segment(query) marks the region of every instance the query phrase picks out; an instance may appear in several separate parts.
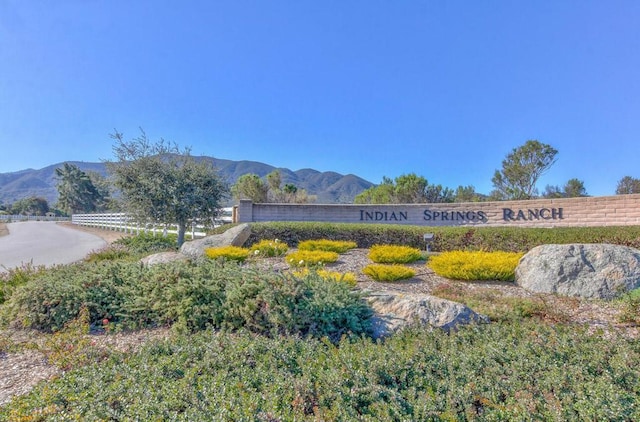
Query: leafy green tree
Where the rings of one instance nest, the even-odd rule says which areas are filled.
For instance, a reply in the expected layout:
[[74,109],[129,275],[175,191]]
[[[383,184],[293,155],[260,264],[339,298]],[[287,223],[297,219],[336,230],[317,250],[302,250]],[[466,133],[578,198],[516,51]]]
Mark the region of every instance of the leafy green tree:
[[249,173],[250,174],[245,174],[239,177],[235,184],[232,186],[231,191],[235,199],[239,200],[244,199],[249,199],[255,203],[265,203],[267,202],[269,187],[257,174]]
[[426,199],[426,203],[449,203],[454,202],[455,197],[453,192],[450,188],[444,187],[441,185],[428,185],[425,194]]
[[545,187],[545,191],[542,196],[545,198],[550,198],[548,199],[557,198],[562,198],[564,197],[564,193],[559,186],[555,185],[548,185]]
[[588,196],[586,189],[584,185],[584,182],[576,178],[572,178],[566,183],[564,187],[564,191],[565,197],[583,197]]
[[395,203],[423,203],[427,202],[427,188],[429,184],[426,178],[418,176],[414,173],[409,173],[411,174],[401,175],[395,179],[394,200]]
[[588,195],[584,186],[584,182],[578,179],[574,178],[571,179],[561,188],[557,186],[548,185],[545,187],[545,191],[543,195],[544,198],[559,198],[582,197],[588,196]]
[[11,205],[11,213],[17,215],[28,215],[43,216],[47,214],[50,210],[50,208],[47,200],[43,198],[32,196],[34,197],[24,198],[16,202]]
[[492,199],[511,200],[531,199],[537,195],[536,184],[541,175],[545,173],[556,161],[556,155],[558,151],[549,145],[540,142],[536,140],[528,140],[525,144],[512,150],[502,162],[502,170],[496,170],[492,180],[495,189],[492,193]]
[[87,171],[86,173],[97,191],[99,200],[96,205],[97,207],[97,211],[101,212],[107,210],[113,210],[118,208],[117,201],[113,198],[112,193],[113,187],[111,182],[106,177],[99,173],[94,171]]
[[454,196],[453,191],[440,185],[431,185],[423,176],[418,176],[414,173],[398,176],[393,180],[385,176],[381,184],[365,190],[355,197],[354,202],[358,204],[421,203],[430,203],[453,202]]
[[308,195],[305,189],[300,189],[296,186],[294,184],[288,183],[281,187],[282,183],[282,177],[279,170],[274,170],[266,176],[268,188],[268,202],[283,203],[307,203],[315,201],[316,197],[313,195]]
[[453,197],[453,202],[479,202],[485,200],[481,194],[475,192],[475,188],[471,185],[465,186],[460,185],[456,190]]
[[162,139],[154,144],[150,142],[142,130],[141,136],[130,141],[125,141],[122,134],[117,132],[111,135],[115,143],[113,149],[117,162],[107,162],[108,168],[114,177],[115,185],[122,193],[122,201],[126,211],[134,216],[140,221],[149,221],[165,224],[176,224],[178,228],[177,242],[179,246],[183,244],[187,227],[192,224],[213,221],[220,211],[220,203],[229,193],[228,186],[220,177],[210,161],[204,160],[196,161],[191,155],[189,149],[180,150],[176,144],[166,142]]
[[629,194],[640,193],[640,179],[634,178],[630,176],[624,176],[620,181],[619,179],[616,190],[616,194]]
[[266,182],[255,174],[245,174],[240,177],[231,189],[235,199],[250,199],[255,203],[307,203],[315,200],[315,196],[307,194],[306,190],[300,189],[292,183],[288,183],[281,187],[282,183],[282,177],[279,170],[274,170],[266,176]]
[[383,175],[383,180],[379,185],[368,188],[363,191],[354,198],[354,203],[359,204],[384,204],[393,203],[395,186],[393,180]]
[[59,194],[58,203],[58,208],[69,214],[94,212],[102,209],[109,196],[108,191],[97,188],[89,175],[81,170],[78,166],[68,163],[64,163],[62,167],[56,169],[55,173],[57,180],[57,189]]

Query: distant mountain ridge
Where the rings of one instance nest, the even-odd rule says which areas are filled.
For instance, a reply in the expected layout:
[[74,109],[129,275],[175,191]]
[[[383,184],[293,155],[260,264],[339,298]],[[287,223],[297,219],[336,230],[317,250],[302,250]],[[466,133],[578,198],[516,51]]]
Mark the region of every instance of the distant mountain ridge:
[[[322,172],[307,168],[294,171],[284,168],[278,168],[264,163],[244,160],[240,161],[221,159],[203,156],[195,159],[212,161],[221,176],[232,186],[241,175],[252,173],[262,177],[275,170],[280,170],[283,184],[291,183],[302,189],[306,190],[308,194],[317,196],[316,203],[353,203],[354,197],[374,184],[353,174],[343,175],[332,171]],[[24,198],[35,196],[45,198],[51,206],[56,203],[58,195],[55,176],[55,169],[61,167],[65,162],[61,162],[37,170],[33,169],[27,169],[14,172],[0,173],[0,203],[10,204]],[[106,176],[107,172],[105,163],[73,161],[66,161],[77,166],[84,171],[94,171]]]

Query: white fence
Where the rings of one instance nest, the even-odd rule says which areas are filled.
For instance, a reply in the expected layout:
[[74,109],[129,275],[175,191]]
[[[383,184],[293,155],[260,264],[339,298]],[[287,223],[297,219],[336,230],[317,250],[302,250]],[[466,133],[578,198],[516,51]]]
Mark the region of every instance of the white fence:
[[[71,218],[71,223],[83,226],[95,227],[106,230],[111,230],[134,234],[146,232],[167,234],[168,233],[177,233],[177,224],[159,224],[151,223],[141,224],[125,213],[104,213],[100,214],[73,214]],[[224,224],[232,222],[232,208],[223,208],[222,213],[216,220],[214,226],[218,226]],[[201,225],[193,225],[189,233],[192,239],[206,236],[205,227]]]

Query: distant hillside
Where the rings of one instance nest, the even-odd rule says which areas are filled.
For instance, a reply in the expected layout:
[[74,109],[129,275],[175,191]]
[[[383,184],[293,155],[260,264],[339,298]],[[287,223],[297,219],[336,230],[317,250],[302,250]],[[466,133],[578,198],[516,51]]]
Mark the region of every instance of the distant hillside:
[[[304,169],[293,171],[283,168],[279,168],[283,184],[291,183],[302,189],[306,190],[308,194],[317,196],[317,203],[352,203],[356,195],[374,184],[352,174],[344,175],[333,172],[322,172],[311,169]],[[33,196],[44,197],[52,206],[57,200],[57,194],[55,175],[55,169],[61,167],[64,163],[57,163],[38,170],[30,169],[6,173],[0,173],[0,203],[12,203],[20,199]],[[212,160],[222,177],[231,185],[241,176],[248,173],[253,173],[263,177],[278,168],[267,164],[251,161],[237,161],[204,157],[195,157],[200,160]],[[68,161],[84,171],[94,171],[106,176],[107,174],[105,163]]]

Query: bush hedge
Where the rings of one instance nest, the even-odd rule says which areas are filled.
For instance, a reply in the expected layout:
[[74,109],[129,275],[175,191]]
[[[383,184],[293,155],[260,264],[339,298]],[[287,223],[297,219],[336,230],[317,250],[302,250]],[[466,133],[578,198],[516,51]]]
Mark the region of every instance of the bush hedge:
[[357,247],[356,243],[352,241],[345,241],[322,239],[316,240],[309,240],[303,241],[298,244],[298,250],[315,250],[328,251],[335,252],[340,254]]
[[248,241],[249,246],[262,239],[278,238],[295,248],[300,241],[316,239],[328,239],[355,242],[359,248],[369,248],[376,244],[399,244],[421,249],[426,247],[422,236],[426,233],[434,233],[434,238],[429,248],[433,251],[474,250],[520,252],[526,252],[536,246],[545,244],[588,243],[609,243],[640,248],[640,226],[598,227],[521,228],[515,227],[439,227],[369,224],[301,222],[251,223],[252,233]]
[[123,237],[115,241],[114,244],[124,246],[127,250],[133,254],[145,254],[166,251],[177,250],[177,236],[173,234],[167,234],[167,236],[163,236],[162,234],[148,233],[141,233],[134,236]]
[[359,339],[342,340],[338,345],[310,338],[303,340],[293,337],[268,338],[244,332],[229,334],[208,331],[154,343],[131,355],[113,355],[108,360],[73,371],[38,386],[0,409],[0,420],[166,420],[189,421],[216,420],[285,421],[428,421],[432,420],[471,421],[623,421],[640,420],[638,393],[640,389],[640,342],[619,336],[589,333],[586,327],[547,326],[533,322],[521,324],[490,324],[468,327],[447,333],[440,330],[416,329],[406,330],[382,342]]
[[359,295],[345,283],[328,282],[313,272],[301,277],[242,267],[233,262],[203,260],[196,263],[175,263],[145,267],[137,263],[104,261],[96,264],[79,264],[60,267],[54,272],[47,272],[18,287],[0,309],[0,316],[3,321],[24,327],[51,332],[60,330],[84,308],[88,309],[90,324],[101,326],[104,319],[127,328],[173,325],[180,330],[195,331],[210,327],[234,330],[244,328],[258,333],[270,335],[286,333],[307,336],[326,336],[334,340],[345,334],[368,334],[371,311]]

